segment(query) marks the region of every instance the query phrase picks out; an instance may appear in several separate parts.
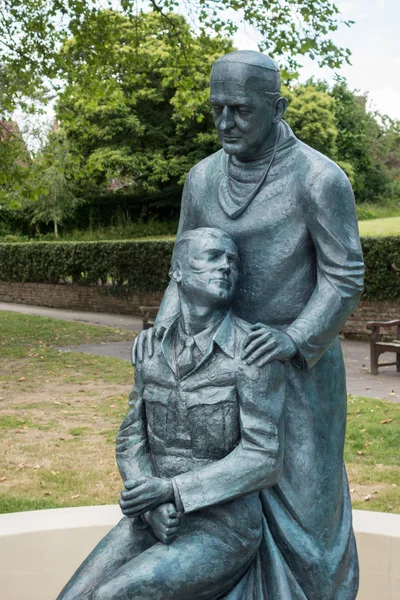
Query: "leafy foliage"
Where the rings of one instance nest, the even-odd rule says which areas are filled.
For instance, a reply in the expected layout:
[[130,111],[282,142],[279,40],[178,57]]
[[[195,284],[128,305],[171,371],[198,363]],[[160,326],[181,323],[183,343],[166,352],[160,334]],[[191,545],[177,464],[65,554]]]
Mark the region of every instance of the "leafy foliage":
[[[57,146],[51,136],[42,155],[32,160],[26,153],[23,161],[18,143],[0,140],[0,204],[24,208],[28,223],[46,229],[45,224],[63,222],[66,229],[95,227],[133,219],[159,217],[173,220],[177,216],[183,182],[190,167],[219,148],[208,104],[208,78],[213,60],[232,49],[231,41],[222,36],[234,32],[236,24],[223,16],[222,7],[229,7],[268,35],[269,51],[282,59],[299,50],[300,38],[310,26],[320,32],[309,42],[301,41],[301,53],[317,52],[314,46],[338,24],[337,10],[326,0],[280,2],[276,0],[243,2],[225,0],[217,4],[207,0],[183,2],[187,18],[174,13],[176,6],[170,2],[148,2],[154,12],[139,12],[131,2],[122,3],[119,11],[108,9],[111,3],[70,0],[64,3],[51,3],[46,0],[29,0],[24,4],[9,0],[7,6],[13,16],[13,40],[6,38],[7,49],[0,77],[6,80],[10,68],[15,66],[15,83],[18,78],[18,69],[25,65],[25,74],[38,75],[34,88],[38,91],[40,82],[53,86],[58,94],[57,110],[71,166],[65,167],[55,153]],[[287,118],[299,138],[336,161],[346,172],[354,187],[357,203],[395,203],[400,195],[400,125],[366,110],[366,98],[349,90],[345,81],[339,80],[331,89],[326,83],[310,81],[301,86],[291,80],[286,92],[290,100]],[[0,111],[14,107],[4,83],[4,103],[0,98]],[[27,40],[21,22],[29,29],[30,18],[34,34]],[[320,47],[320,60],[328,60],[328,49]],[[300,19],[295,30],[289,27],[289,15],[292,20]],[[25,99],[33,98],[30,92],[26,87]],[[325,21],[320,11],[323,6],[326,13]],[[210,36],[211,25],[218,34]]]
[[[142,14],[130,20],[119,13],[109,11],[93,15],[86,24],[85,36],[78,36],[66,42],[63,52],[66,76],[70,82],[60,97],[57,108],[58,116],[67,135],[83,158],[84,164],[83,177],[88,179],[91,185],[107,185],[114,179],[116,185],[138,193],[155,193],[166,187],[177,183],[182,184],[188,170],[198,161],[219,147],[208,104],[208,81],[212,63],[221,55],[232,49],[231,43],[223,38],[212,38],[203,34],[193,37],[185,20],[177,15],[170,15],[171,27],[181,39],[186,40],[196,58],[189,61],[171,45],[170,31],[162,29],[162,17],[156,13]],[[103,40],[102,56],[92,56],[93,39],[101,32]]]
[[[140,242],[127,241],[119,242],[94,242],[36,243],[0,244],[0,280],[22,282],[62,283],[71,282],[87,285],[112,285],[117,294],[125,289],[147,292],[162,292],[168,284],[168,273],[174,241],[170,241]],[[366,268],[366,282],[363,299],[384,301],[391,300],[400,300],[400,236],[383,238],[362,238],[362,243]]]
[[288,111],[286,117],[297,137],[307,144],[331,158],[335,160],[337,153],[337,148],[336,141],[338,133],[334,112],[335,108],[335,101],[327,91],[321,90],[316,86],[311,83],[303,85],[298,85],[284,91],[290,102]]
[[96,284],[105,285],[112,284],[116,287],[142,291],[163,291],[168,284],[168,271],[172,253],[173,241],[163,242],[99,242],[53,243],[49,242],[35,243],[0,244],[0,280],[6,281],[56,283],[70,282],[82,284]]
[[325,82],[310,80],[305,84],[292,86],[285,91],[290,101],[287,119],[300,139],[337,162],[347,174],[353,186],[357,203],[387,204],[400,199],[400,135],[399,124],[377,113],[371,113],[367,108],[367,97],[349,89],[345,80],[340,79],[330,88]]
[[397,174],[393,168],[395,164],[400,165],[400,139],[398,125],[378,114],[373,114],[367,110],[367,96],[357,94],[349,90],[345,81],[339,80],[330,93],[335,100],[334,110],[338,133],[337,140],[337,155],[340,160],[351,164],[354,174],[353,185],[357,203],[383,203],[400,196],[400,186],[396,180]]
[[0,120],[0,205],[4,205],[15,208],[21,206],[21,198],[35,199],[35,191],[32,186],[31,177],[34,171],[32,161],[24,142],[20,129],[15,121],[5,120]]
[[40,221],[45,223],[53,222],[55,236],[58,237],[58,225],[62,223],[65,218],[72,213],[78,202],[74,194],[74,179],[78,164],[78,158],[71,152],[69,143],[64,133],[59,131],[53,131],[48,138],[48,143],[35,162],[35,176],[40,178],[40,191],[38,199],[34,206],[32,222],[36,223]]
[[[238,30],[237,12],[245,23],[253,26],[260,36],[260,50],[267,50],[271,55],[286,57],[290,68],[295,68],[299,65],[296,59],[299,55],[309,55],[312,59],[319,58],[319,64],[337,67],[349,59],[350,51],[336,46],[329,38],[330,34],[338,29],[340,21],[340,12],[335,3],[329,0],[288,0],[284,3],[277,0],[224,0],[218,3],[211,0],[188,0],[182,4],[195,15],[204,27],[230,35]],[[171,0],[161,0],[152,3],[158,10],[179,4]],[[236,17],[226,18],[227,10]],[[343,21],[348,27],[353,22]]]
[[[221,37],[212,38],[204,34],[194,37],[184,17],[170,14],[167,28],[163,28],[165,18],[158,13],[139,14],[130,18],[113,11],[103,11],[90,16],[86,23],[84,36],[80,34],[66,42],[63,48],[65,75],[69,82],[58,102],[58,114],[67,135],[83,158],[84,169],[81,178],[81,195],[89,198],[93,189],[98,190],[94,201],[97,206],[99,193],[104,194],[111,180],[125,196],[131,195],[135,204],[142,204],[142,213],[129,206],[128,211],[142,216],[152,201],[148,195],[156,195],[155,203],[176,206],[184,179],[191,166],[219,148],[208,104],[208,80],[212,63],[220,55],[232,49],[230,42]],[[397,158],[397,145],[400,138],[394,131],[379,153],[374,152],[375,142],[386,135],[389,125],[366,111],[366,99],[349,90],[342,79],[331,89],[326,83],[311,80],[304,84],[293,84],[283,90],[290,100],[287,119],[299,138],[336,161],[346,172],[354,186],[358,202],[374,201],[378,198],[393,198],[396,194],[391,182],[393,178],[384,162],[389,151],[393,163]],[[181,55],[171,40],[171,30],[181,40],[187,52]],[[103,42],[102,49],[93,54],[93,48],[99,47],[99,35]],[[160,202],[160,193],[172,195]]]
[[[349,58],[349,50],[337,47],[330,38],[341,22],[339,11],[333,0],[266,0],[222,0],[218,2],[211,0],[148,0],[141,5],[147,10],[151,10],[160,16],[178,55],[190,55],[190,43],[174,25],[173,11],[182,10],[189,19],[192,29],[203,35],[206,30],[231,36],[238,28],[238,23],[242,22],[255,28],[260,38],[260,49],[268,50],[272,55],[286,57],[292,67],[296,65],[296,55],[307,55],[317,59],[320,64],[337,67]],[[111,0],[0,0],[0,46],[1,110],[12,110],[20,102],[26,104],[27,99],[37,98],[45,89],[44,83],[55,85],[60,72],[59,46],[69,37],[85,36],[88,21],[103,11],[117,6],[121,13],[133,22],[139,13],[137,5],[129,0],[122,0],[117,4]],[[102,36],[92,37],[92,57],[104,50]]]
[[384,301],[395,300],[400,300],[400,236],[392,236],[390,237],[366,237],[362,238],[363,253],[366,266],[366,278],[365,289],[363,299]]
[[[163,52],[167,51],[171,58],[168,75],[164,67],[161,77],[168,79],[161,84],[165,91],[171,84],[171,71],[175,65],[181,80],[182,93],[176,95],[180,113],[191,118],[196,111],[191,104],[198,102],[199,83],[209,62],[208,55],[217,49],[208,48],[204,69],[199,66],[205,39],[210,46],[210,31],[226,36],[235,32],[241,22],[251,25],[260,35],[260,49],[266,49],[275,56],[285,57],[292,68],[296,66],[296,55],[310,55],[321,63],[336,67],[349,59],[349,51],[334,45],[330,38],[341,22],[338,9],[332,0],[289,0],[283,4],[280,0],[222,0],[218,3],[213,0],[148,0],[141,3],[142,9],[151,11],[161,27],[160,33],[151,32],[146,38],[146,32],[138,25],[144,18],[136,3],[126,0],[0,0],[0,121],[9,120],[15,108],[34,114],[63,88],[66,82],[75,83],[72,73],[85,75],[107,71],[108,50],[120,66],[127,66],[131,75],[136,67],[137,78],[143,82],[142,68],[148,58],[155,36],[166,39]],[[15,155],[16,145],[11,145],[0,135],[0,172],[9,174],[7,182],[0,180],[0,202],[6,194],[8,203],[36,197],[36,189],[32,188],[28,169],[20,169],[20,158]],[[110,77],[106,77],[108,84],[102,88],[106,101],[102,115],[104,120],[112,110],[112,137],[116,135],[117,117],[128,126],[133,139],[141,132],[141,122],[132,115],[119,93],[111,84]],[[104,167],[111,173],[117,165],[129,172],[132,168],[131,157],[126,155],[123,138],[119,148],[109,148],[103,143],[89,165],[93,173]],[[182,178],[180,162],[185,155],[183,151],[176,157],[167,157],[162,153],[156,153],[151,161],[156,181],[149,181],[149,189],[157,188],[159,179]],[[117,53],[112,35],[117,31],[109,18],[110,11],[116,8],[126,24],[118,29],[123,37]],[[216,138],[200,128],[201,143],[212,148]],[[185,135],[185,123],[176,123],[177,145]],[[184,28],[174,11],[184,13],[191,23]],[[143,157],[139,164],[134,164],[134,170],[148,169],[148,157]],[[163,127],[153,123],[154,134]],[[75,46],[73,51],[66,41],[72,39]],[[60,52],[60,47],[69,48],[69,52]],[[91,179],[86,187],[94,187]],[[145,34],[144,38],[139,37],[139,31]],[[163,61],[162,52],[157,55]],[[188,164],[192,158],[189,151]]]

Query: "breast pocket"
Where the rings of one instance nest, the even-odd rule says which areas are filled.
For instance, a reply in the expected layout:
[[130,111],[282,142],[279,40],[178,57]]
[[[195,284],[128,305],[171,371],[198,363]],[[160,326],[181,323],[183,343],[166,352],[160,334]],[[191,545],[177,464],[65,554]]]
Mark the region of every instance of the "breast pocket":
[[217,387],[205,387],[194,392],[189,392],[187,399],[188,416],[193,453],[196,458],[222,458],[232,451],[238,443],[240,438],[239,419],[239,409],[236,394],[235,386]]
[[[148,435],[149,442],[153,449],[157,449],[161,442],[165,442],[167,438],[168,416],[168,405],[171,394],[171,390],[153,384],[146,386],[143,392],[143,399],[145,407]],[[164,448],[164,443],[161,447]]]

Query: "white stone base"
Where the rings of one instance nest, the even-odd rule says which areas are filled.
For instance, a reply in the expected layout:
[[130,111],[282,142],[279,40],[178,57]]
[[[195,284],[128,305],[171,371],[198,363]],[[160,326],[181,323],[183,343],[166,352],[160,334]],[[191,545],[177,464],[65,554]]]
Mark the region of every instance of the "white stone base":
[[[5,600],[54,600],[66,582],[95,545],[121,518],[119,506],[96,506],[17,513],[0,516],[0,597]],[[354,511],[354,527],[356,532],[361,568],[361,585],[358,600],[400,600],[400,515],[393,515],[363,511]]]

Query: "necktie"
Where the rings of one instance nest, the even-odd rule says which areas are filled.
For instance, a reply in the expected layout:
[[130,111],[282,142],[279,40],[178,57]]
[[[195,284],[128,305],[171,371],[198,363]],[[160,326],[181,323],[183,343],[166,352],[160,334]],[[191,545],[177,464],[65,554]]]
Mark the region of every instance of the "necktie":
[[188,336],[185,341],[184,347],[178,358],[178,364],[180,375],[184,376],[192,370],[195,366],[193,353],[195,342],[193,337]]

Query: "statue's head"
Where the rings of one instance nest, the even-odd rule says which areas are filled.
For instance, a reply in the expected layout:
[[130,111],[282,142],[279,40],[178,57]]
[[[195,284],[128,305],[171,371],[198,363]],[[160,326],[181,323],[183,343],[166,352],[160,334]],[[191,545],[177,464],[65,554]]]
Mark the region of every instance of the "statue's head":
[[280,77],[279,68],[273,59],[259,52],[253,51],[236,51],[225,55],[216,61],[213,65],[210,82],[210,98],[213,116],[219,139],[226,153],[235,155],[244,160],[249,160],[260,153],[283,116],[287,107],[287,100],[280,97]]
[[189,299],[195,300],[197,304],[201,303],[205,307],[230,304],[237,284],[239,258],[237,248],[230,235],[221,230],[213,228],[200,228],[184,232],[175,245],[170,274],[177,284],[181,292]]

